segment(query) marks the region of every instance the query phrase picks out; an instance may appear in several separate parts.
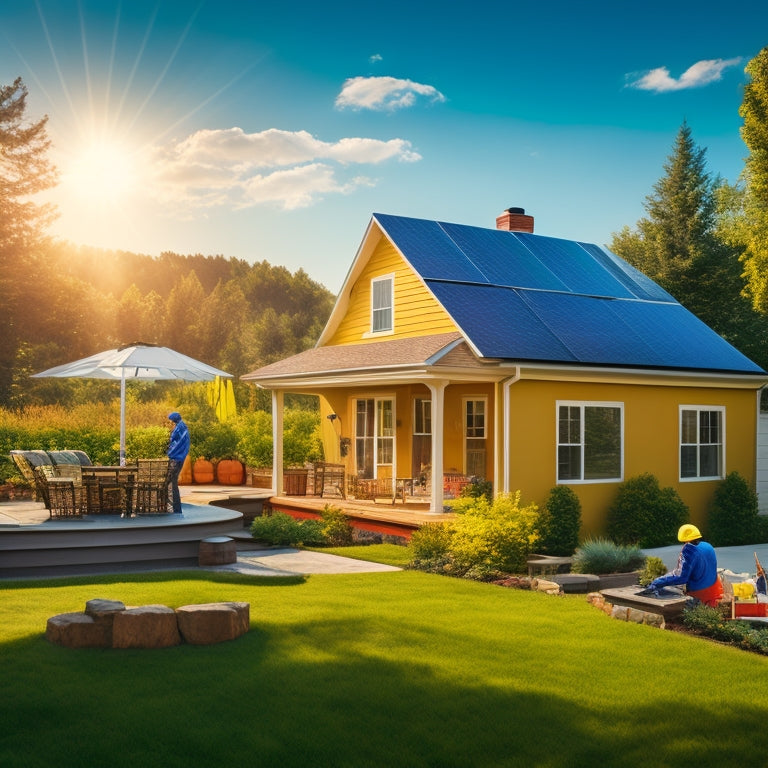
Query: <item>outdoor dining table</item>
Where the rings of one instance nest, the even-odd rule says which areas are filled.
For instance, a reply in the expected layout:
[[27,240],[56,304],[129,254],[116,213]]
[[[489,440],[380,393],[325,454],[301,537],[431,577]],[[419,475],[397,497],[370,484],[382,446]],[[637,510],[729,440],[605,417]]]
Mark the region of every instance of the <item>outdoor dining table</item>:
[[132,505],[133,487],[137,471],[136,466],[129,465],[121,466],[104,466],[93,465],[82,467],[82,478],[86,491],[87,514],[119,514],[127,516],[131,513]]

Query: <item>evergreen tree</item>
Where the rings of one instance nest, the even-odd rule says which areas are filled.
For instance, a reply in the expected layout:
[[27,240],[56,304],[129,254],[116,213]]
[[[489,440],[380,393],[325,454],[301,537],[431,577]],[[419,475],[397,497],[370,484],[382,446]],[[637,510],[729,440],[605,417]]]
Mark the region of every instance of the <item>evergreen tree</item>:
[[25,122],[27,88],[18,77],[11,86],[0,86],[0,297],[0,327],[4,330],[0,337],[0,405],[9,402],[15,360],[23,338],[24,316],[30,307],[37,306],[34,291],[37,281],[32,277],[35,273],[35,250],[44,239],[45,230],[53,215],[53,207],[35,204],[30,197],[54,185],[56,180],[55,168],[48,162],[47,153],[50,143],[46,132],[47,116],[33,123]]
[[673,150],[664,165],[665,174],[654,186],[654,192],[646,198],[645,206],[648,216],[638,221],[636,231],[627,227],[613,236],[610,248],[659,284],[710,327],[760,365],[768,366],[768,323],[753,310],[744,294],[740,247],[725,235],[727,208],[738,196],[734,189],[719,180],[712,180],[706,168],[706,150],[697,146],[693,140],[689,126],[684,122],[677,135]]

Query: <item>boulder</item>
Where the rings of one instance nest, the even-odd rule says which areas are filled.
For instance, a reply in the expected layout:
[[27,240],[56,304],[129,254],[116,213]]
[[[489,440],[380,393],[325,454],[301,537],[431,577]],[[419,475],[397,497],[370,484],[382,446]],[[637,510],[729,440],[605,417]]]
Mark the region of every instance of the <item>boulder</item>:
[[250,626],[249,603],[239,602],[223,602],[219,603],[198,604],[179,607],[176,612],[180,635],[187,644],[202,645],[212,644],[234,639],[247,632]]
[[66,647],[77,648],[110,647],[111,643],[111,624],[95,620],[94,617],[79,612],[60,614],[47,619],[46,632],[46,639],[51,643]]
[[176,612],[167,606],[159,605],[146,605],[129,609],[114,614],[112,633],[112,648],[161,648],[179,645],[181,640],[177,623]]

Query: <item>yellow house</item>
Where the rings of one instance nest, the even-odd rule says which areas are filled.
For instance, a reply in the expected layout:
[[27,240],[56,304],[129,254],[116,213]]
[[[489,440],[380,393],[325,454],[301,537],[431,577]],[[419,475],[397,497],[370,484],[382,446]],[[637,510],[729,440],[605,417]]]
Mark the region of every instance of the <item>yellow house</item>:
[[301,392],[320,396],[327,461],[344,464],[348,478],[394,484],[425,483],[432,512],[442,511],[451,475],[474,476],[492,481],[495,493],[521,491],[524,502],[543,503],[554,485],[569,484],[581,499],[584,535],[602,534],[607,511],[622,481],[642,473],[655,474],[662,487],[673,486],[691,510],[692,521],[701,524],[718,481],[734,470],[755,485],[759,392],[768,375],[679,304],[671,295],[611,252],[598,246],[533,234],[533,218],[512,207],[497,218],[496,230],[374,213],[322,335],[314,348],[242,377],[272,391],[274,452],[273,488],[282,495],[282,417],[284,392]]

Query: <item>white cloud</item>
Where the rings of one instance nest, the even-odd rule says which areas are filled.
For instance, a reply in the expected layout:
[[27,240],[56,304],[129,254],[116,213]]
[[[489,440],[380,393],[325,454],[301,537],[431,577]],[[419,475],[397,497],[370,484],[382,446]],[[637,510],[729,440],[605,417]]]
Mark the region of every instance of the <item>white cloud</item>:
[[178,206],[211,207],[226,205],[240,208],[269,203],[289,209],[309,206],[326,194],[347,194],[360,186],[370,186],[374,183],[365,176],[345,177],[350,165],[375,165],[390,160],[414,163],[422,158],[404,139],[381,140],[353,137],[325,143],[305,131],[292,132],[275,129],[249,134],[237,127],[227,129],[199,131],[178,142],[157,149],[152,162],[153,178],[150,191],[160,201]]
[[701,87],[720,80],[725,69],[738,65],[743,59],[738,58],[726,59],[704,60],[697,62],[690,67],[677,79],[670,76],[669,70],[665,67],[655,68],[643,74],[638,73],[627,76],[629,87],[657,92],[666,92]]
[[368,109],[379,111],[389,111],[412,106],[418,97],[424,97],[433,102],[445,102],[445,96],[432,86],[418,83],[407,79],[399,79],[391,77],[356,77],[346,80],[335,102],[338,108]]
[[383,57],[379,54],[374,54],[369,57],[369,62],[373,64],[373,63],[377,63],[383,60]]

